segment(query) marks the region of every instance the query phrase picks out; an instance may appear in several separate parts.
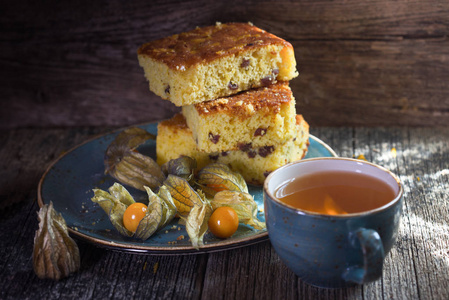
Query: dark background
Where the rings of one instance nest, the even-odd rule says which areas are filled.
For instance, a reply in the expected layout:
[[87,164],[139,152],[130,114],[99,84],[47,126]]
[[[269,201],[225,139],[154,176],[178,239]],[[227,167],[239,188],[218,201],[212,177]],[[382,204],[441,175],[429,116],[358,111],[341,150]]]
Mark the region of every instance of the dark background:
[[179,108],[151,93],[137,60],[136,50],[141,44],[157,38],[220,22],[248,21],[291,42],[294,46],[300,75],[291,84],[297,103],[297,109],[312,126],[449,126],[449,0],[411,1],[351,1],[120,1],[9,1],[2,3],[0,15],[0,129],[31,127],[101,126],[122,126],[170,118]]

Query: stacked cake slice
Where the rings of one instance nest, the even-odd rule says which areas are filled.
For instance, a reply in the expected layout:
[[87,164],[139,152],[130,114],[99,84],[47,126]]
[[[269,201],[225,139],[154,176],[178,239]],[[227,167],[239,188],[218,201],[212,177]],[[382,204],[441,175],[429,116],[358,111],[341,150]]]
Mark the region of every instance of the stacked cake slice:
[[159,123],[157,141],[157,162],[162,164],[171,159],[186,155],[196,158],[200,168],[210,162],[217,161],[225,163],[243,175],[247,182],[255,184],[262,184],[266,176],[275,169],[289,162],[301,159],[305,154],[308,144],[308,125],[301,115],[296,115],[295,100],[287,82],[297,76],[293,47],[287,42],[250,24],[242,23],[230,23],[200,28],[144,44],[138,50],[139,61],[150,84],[150,90],[162,98],[182,107],[182,112],[171,119]]

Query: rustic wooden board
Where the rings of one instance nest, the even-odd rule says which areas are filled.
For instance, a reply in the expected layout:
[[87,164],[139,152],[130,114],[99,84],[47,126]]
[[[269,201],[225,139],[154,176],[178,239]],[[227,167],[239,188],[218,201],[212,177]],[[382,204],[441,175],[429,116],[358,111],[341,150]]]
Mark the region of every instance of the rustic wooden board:
[[38,224],[36,214],[38,207],[36,203],[37,184],[46,167],[60,154],[81,142],[102,132],[108,132],[111,128],[83,128],[68,129],[24,129],[0,132],[0,229],[0,299],[20,299],[31,298],[48,299],[71,298],[82,299],[127,298],[164,299],[168,298],[195,299],[237,299],[241,298],[282,299],[447,299],[449,295],[449,226],[449,131],[445,128],[330,128],[326,127],[312,128],[312,133],[331,145],[341,157],[357,157],[362,154],[367,160],[382,165],[398,174],[404,185],[404,210],[397,243],[387,256],[382,277],[379,281],[350,289],[320,289],[303,284],[280,260],[268,241],[234,250],[206,254],[179,256],[137,255],[106,250],[78,240],[81,256],[81,270],[58,282],[38,279],[33,272],[31,256],[34,234]]
[[297,108],[313,126],[334,126],[449,125],[449,38],[449,2],[440,0],[420,1],[401,0],[397,1],[242,1],[238,2],[194,0],[190,1],[85,1],[54,3],[38,3],[22,0],[2,4],[0,46],[0,98],[2,102],[0,113],[0,128],[68,126],[120,126],[169,118],[180,109],[150,93],[142,72],[137,62],[136,49],[144,42],[217,22],[249,21],[288,40],[294,45],[300,73],[291,83],[297,102]]

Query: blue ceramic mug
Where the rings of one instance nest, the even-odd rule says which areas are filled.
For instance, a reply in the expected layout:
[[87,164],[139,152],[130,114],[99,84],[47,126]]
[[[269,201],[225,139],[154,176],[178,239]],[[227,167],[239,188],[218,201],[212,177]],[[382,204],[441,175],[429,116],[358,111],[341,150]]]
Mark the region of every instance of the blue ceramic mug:
[[[384,168],[368,162],[346,158],[334,158],[307,159],[288,164],[272,172],[264,182],[264,207],[266,221],[270,242],[281,259],[302,281],[315,286],[329,288],[342,288],[374,281],[381,277],[384,258],[396,240],[401,215],[403,190],[399,180],[394,174]],[[363,212],[338,215],[327,215],[305,211],[288,205],[275,197],[277,189],[296,178],[324,171],[342,171],[360,173],[378,178],[390,186],[394,191],[396,196],[388,203],[375,209]]]

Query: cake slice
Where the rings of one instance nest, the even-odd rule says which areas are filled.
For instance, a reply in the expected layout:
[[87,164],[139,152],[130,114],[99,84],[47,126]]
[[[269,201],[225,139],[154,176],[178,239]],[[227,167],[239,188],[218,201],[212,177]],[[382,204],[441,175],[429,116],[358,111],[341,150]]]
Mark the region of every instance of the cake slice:
[[162,98],[170,101],[179,106],[189,105],[230,95],[241,91],[272,84],[279,80],[287,81],[297,76],[296,62],[292,45],[288,42],[248,23],[230,23],[224,24],[218,23],[214,26],[198,28],[191,31],[152,41],[141,46],[137,51],[139,63],[143,68],[151,91]]
[[285,143],[295,135],[295,118],[296,114],[295,101],[287,82],[279,82],[271,86],[250,90],[236,95],[182,107],[182,111],[199,150],[206,152],[212,152],[236,150],[243,150],[249,147],[257,148],[267,145],[276,145]]
[[182,114],[177,114],[171,119],[162,121],[158,125],[158,133],[156,142],[157,162],[161,165],[170,160],[175,159],[183,155],[196,158],[199,170],[211,162],[219,162],[227,164],[235,171],[240,172],[247,182],[251,184],[261,185],[270,172],[290,162],[302,159],[306,154],[309,143],[309,127],[307,123],[300,114],[296,116],[295,136],[283,144],[275,146],[269,144],[258,148],[250,148],[242,150],[206,153],[198,150],[193,138],[192,132],[188,127],[185,119]]

